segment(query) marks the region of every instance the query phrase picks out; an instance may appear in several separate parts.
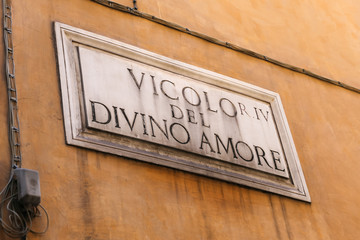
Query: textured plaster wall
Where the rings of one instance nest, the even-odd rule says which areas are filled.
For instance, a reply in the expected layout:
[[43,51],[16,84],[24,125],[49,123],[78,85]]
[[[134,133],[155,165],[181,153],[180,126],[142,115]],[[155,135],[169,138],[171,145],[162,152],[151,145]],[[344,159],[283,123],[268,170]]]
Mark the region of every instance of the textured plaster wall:
[[[34,1],[13,1],[15,58],[20,112],[23,166],[40,171],[43,204],[48,210],[52,222],[48,231],[43,237],[29,234],[28,239],[84,239],[89,240],[150,239],[356,239],[360,234],[360,182],[358,173],[360,166],[360,95],[350,91],[269,64],[134,16],[112,10],[88,0],[32,0]],[[280,94],[312,199],[310,204],[216,180],[180,171],[66,145],[65,142],[53,28],[53,21],[58,21],[140,47],[153,52],[257,85]],[[337,1],[242,1],[138,0],[139,10],[223,40],[228,41],[280,60],[359,87],[360,46],[358,42],[360,22],[358,15],[360,4],[351,0]],[[5,83],[0,81],[0,184],[5,185],[9,167],[7,135],[6,96]],[[131,6],[131,1],[117,1]],[[0,239],[6,239],[0,230]],[[40,228],[40,222],[33,227]],[[0,57],[0,67],[4,63]]]

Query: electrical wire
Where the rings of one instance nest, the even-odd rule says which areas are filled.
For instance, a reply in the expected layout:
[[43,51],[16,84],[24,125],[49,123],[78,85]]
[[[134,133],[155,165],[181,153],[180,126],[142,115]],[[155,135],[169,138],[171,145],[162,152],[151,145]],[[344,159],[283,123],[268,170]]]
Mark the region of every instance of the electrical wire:
[[[14,168],[21,168],[22,158],[21,154],[20,133],[20,127],[18,113],[18,99],[15,78],[15,72],[14,49],[12,38],[12,13],[11,0],[2,0],[3,20],[3,32],[5,52],[5,69],[8,94],[8,108],[9,138],[11,165],[11,170],[8,182],[0,193],[0,225],[7,235],[13,238],[19,238],[26,239],[27,234],[30,232],[37,234],[45,233],[48,229],[49,225],[49,217],[47,211],[42,205],[34,206],[26,206],[18,200],[18,194],[17,181],[14,174]],[[46,228],[42,231],[38,231],[32,230],[33,219],[42,216],[39,206],[46,215]]]
[[8,186],[12,180],[13,176],[13,174],[11,174],[11,175],[8,182],[0,193],[0,197],[1,196]]
[[267,62],[286,69],[320,80],[357,93],[360,93],[360,89],[342,82],[321,76],[303,68],[297,67],[277,60],[264,55],[242,47],[236,45],[225,41],[220,40],[202,33],[190,30],[187,28],[173,22],[168,21],[138,10],[121,4],[117,2],[109,0],[90,0],[107,7],[139,17],[140,17],[172,29],[188,34],[206,41],[238,52]]
[[[40,204],[39,203],[39,207],[42,209],[46,216],[46,220],[47,222],[46,226],[44,230],[39,232],[40,231],[35,231],[31,229],[29,230],[33,233],[38,234],[43,234],[48,230],[49,224],[49,217],[47,212],[45,208]],[[40,211],[39,210],[37,206],[36,209],[35,217],[40,217],[42,216]]]
[[12,26],[13,24],[12,19],[12,15],[11,0],[2,0],[3,14],[3,32],[5,56],[5,77],[7,85],[8,101],[8,121],[9,127],[8,129],[9,133],[8,135],[9,139],[11,162],[11,173],[13,170],[13,166],[21,167],[22,159],[21,153],[20,134],[20,126],[18,112],[18,99],[16,83],[15,70],[14,51],[14,47],[12,37]]
[[22,237],[27,234],[29,230],[29,226],[27,222],[29,222],[25,218],[23,213],[26,212],[17,200],[17,189],[16,182],[13,177],[9,183],[5,188],[1,197],[0,206],[0,219],[1,225],[5,233],[9,236],[13,238],[18,238]]
[[[37,206],[25,206],[20,202],[19,202],[17,197],[18,195],[17,183],[16,179],[12,178],[11,179],[4,189],[1,191],[0,198],[0,224],[4,231],[9,237],[16,238],[21,238],[26,236],[30,232],[37,234],[41,234],[45,233],[48,229],[49,225],[49,217],[47,212],[45,208],[40,204]],[[42,215],[40,209],[45,213],[46,219],[46,225],[43,231],[37,231],[32,229],[33,223],[34,218],[41,217]]]

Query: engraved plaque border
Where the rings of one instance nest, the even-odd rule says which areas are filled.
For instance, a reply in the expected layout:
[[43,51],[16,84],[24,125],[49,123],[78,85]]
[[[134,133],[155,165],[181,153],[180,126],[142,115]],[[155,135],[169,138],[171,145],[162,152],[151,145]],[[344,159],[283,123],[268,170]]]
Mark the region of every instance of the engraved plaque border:
[[[279,94],[261,88],[238,80],[191,65],[168,58],[103,36],[57,22],[54,25],[55,29],[58,65],[60,78],[65,134],[67,144],[100,151],[160,165],[190,172],[226,181],[304,201],[311,202],[308,190],[283,108]],[[159,146],[126,137],[113,136],[109,133],[86,127],[83,102],[82,91],[80,84],[79,61],[76,48],[81,45],[129,58],[137,61],[164,69],[186,76],[197,79],[202,82],[234,91],[269,103],[271,107],[289,170],[289,179],[258,172],[239,166],[234,166],[227,163],[220,163],[204,156],[200,156],[175,149]]]

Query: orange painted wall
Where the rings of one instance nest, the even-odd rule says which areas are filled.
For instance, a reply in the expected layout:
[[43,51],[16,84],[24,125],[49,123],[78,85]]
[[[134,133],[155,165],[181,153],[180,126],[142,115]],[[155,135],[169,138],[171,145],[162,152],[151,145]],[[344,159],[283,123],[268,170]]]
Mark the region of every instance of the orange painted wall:
[[[41,236],[29,234],[27,239],[84,239],[88,240],[129,239],[242,239],[250,240],[269,239],[357,239],[360,235],[360,182],[358,172],[360,168],[360,94],[284,69],[134,16],[107,8],[88,0],[35,0],[31,1],[13,1],[15,60],[20,114],[23,167],[40,171],[42,202],[50,214],[51,224],[47,233]],[[312,200],[310,204],[193,174],[67,145],[65,141],[53,27],[54,20],[103,35],[181,61],[232,77],[279,93],[281,97]],[[258,52],[281,61],[301,67],[359,88],[360,64],[360,33],[359,2],[348,0],[340,1],[226,0],[193,1],[187,0],[138,0],[139,10],[178,24],[188,28]],[[2,187],[7,180],[9,169],[9,153],[7,139],[7,108],[5,83],[0,81],[0,182]],[[131,5],[131,0],[116,0],[121,3]],[[4,73],[3,58],[0,58],[1,73]],[[7,239],[1,229],[0,239]],[[33,227],[41,227],[39,223]]]

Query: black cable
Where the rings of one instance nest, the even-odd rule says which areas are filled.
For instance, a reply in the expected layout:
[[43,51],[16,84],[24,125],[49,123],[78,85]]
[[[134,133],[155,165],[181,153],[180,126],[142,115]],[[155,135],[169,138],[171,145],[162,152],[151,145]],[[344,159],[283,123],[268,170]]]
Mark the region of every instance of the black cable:
[[[26,239],[26,235],[30,232],[37,234],[41,234],[45,233],[48,229],[49,225],[49,217],[47,212],[45,208],[40,204],[37,206],[31,206],[27,207],[17,200],[18,195],[17,182],[13,177],[1,192],[0,195],[0,224],[4,231],[9,237],[16,238]],[[46,219],[46,225],[44,231],[38,231],[32,230],[33,220],[34,218],[42,216],[40,209],[45,213]]]
[[0,226],[9,237],[25,239],[29,231],[40,234],[47,231],[49,224],[49,217],[44,207],[39,205],[46,214],[47,222],[45,230],[41,232],[32,231],[32,219],[41,216],[38,206],[24,206],[18,199],[17,181],[14,177],[14,169],[18,167],[21,168],[22,159],[20,145],[20,127],[18,115],[18,108],[17,103],[18,98],[16,89],[15,76],[15,72],[14,49],[12,37],[12,15],[11,0],[2,0],[3,35],[5,51],[5,68],[8,98],[8,120],[9,126],[8,131],[10,149],[11,165],[11,171],[9,179],[7,183],[0,193]]
[[[27,233],[29,228],[28,227],[27,221],[23,215],[21,206],[17,199],[17,187],[16,181],[12,178],[5,188],[2,193],[0,204],[0,219],[1,225],[5,233],[10,237],[17,238],[21,237]],[[5,222],[5,216],[8,219]]]
[[[49,224],[49,217],[47,212],[45,208],[40,204],[39,205],[39,206],[44,212],[46,216],[47,222],[46,226],[44,230],[40,232],[35,231],[31,229],[29,230],[33,233],[38,234],[43,234],[48,230]],[[41,217],[41,214],[38,208],[38,207],[36,207],[36,211],[37,211],[35,215],[35,217]]]

